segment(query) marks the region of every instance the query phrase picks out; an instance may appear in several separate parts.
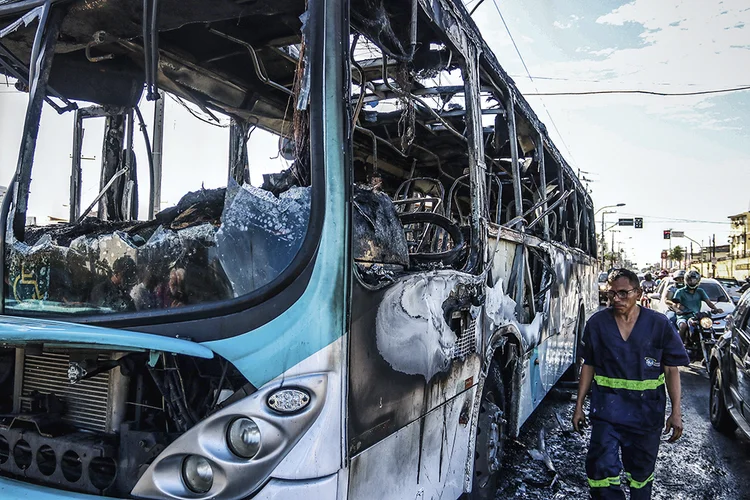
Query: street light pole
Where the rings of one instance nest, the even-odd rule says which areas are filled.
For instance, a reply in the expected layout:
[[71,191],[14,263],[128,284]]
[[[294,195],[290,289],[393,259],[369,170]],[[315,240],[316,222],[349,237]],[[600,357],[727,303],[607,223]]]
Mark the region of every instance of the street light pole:
[[619,230],[612,230],[611,233],[612,236],[611,241],[611,253],[610,251],[611,259],[611,267],[614,268],[615,260],[615,256],[614,247],[615,243],[614,238],[615,240],[615,232],[619,232]]
[[600,212],[602,212],[601,234],[601,238],[600,238],[602,249],[602,266],[604,266],[604,249],[605,245],[604,240],[605,237],[604,232],[604,216],[609,212],[603,212],[606,208],[612,208],[621,207],[627,205],[624,203],[616,203],[618,204],[608,205],[601,207],[595,212],[594,217]]

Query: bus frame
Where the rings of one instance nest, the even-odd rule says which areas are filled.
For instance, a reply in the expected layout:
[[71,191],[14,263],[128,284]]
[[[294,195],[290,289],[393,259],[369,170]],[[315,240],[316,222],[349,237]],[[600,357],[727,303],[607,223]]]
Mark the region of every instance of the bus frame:
[[[122,312],[100,315],[39,314],[8,306],[9,287],[4,288],[0,341],[13,352],[12,418],[0,424],[10,454],[0,466],[0,490],[6,498],[83,498],[82,493],[123,496],[119,479],[103,485],[85,483],[97,468],[86,462],[83,478],[66,482],[58,471],[45,475],[39,453],[24,468],[14,453],[19,445],[59,449],[20,402],[22,380],[33,357],[62,352],[67,356],[72,390],[80,352],[100,351],[116,361],[127,352],[140,353],[150,368],[170,369],[169,356],[217,360],[248,382],[139,464],[130,495],[141,498],[280,498],[304,494],[322,498],[380,498],[493,497],[504,441],[514,436],[551,388],[565,375],[576,378],[583,325],[597,305],[595,229],[591,197],[548,136],[546,129],[495,57],[461,1],[310,0],[299,33],[308,52],[299,52],[305,75],[293,85],[274,83],[258,65],[258,51],[250,45],[255,73],[261,83],[291,97],[296,109],[309,111],[310,220],[295,258],[265,287],[225,300],[145,313]],[[16,173],[2,207],[4,253],[0,270],[7,284],[30,279],[30,270],[8,268],[9,248],[26,237],[28,197],[42,107],[46,101],[61,113],[75,111],[81,98],[67,88],[58,92],[49,82],[67,16],[129,2],[112,0],[89,6],[82,2],[23,0],[0,5],[0,41],[33,33],[32,51],[18,55],[0,45],[1,68],[30,93]],[[159,45],[159,0],[143,0],[142,40],[107,38],[97,32],[85,52],[90,65],[99,63],[88,51],[116,46],[141,58],[147,99],[157,101],[168,77],[160,63],[177,61]],[[231,116],[229,178],[241,182],[250,154],[245,140],[250,123],[272,128],[287,117],[268,118],[245,102],[231,106],[200,97],[175,84],[166,88],[203,108]],[[121,115],[129,124],[116,149],[132,150],[135,104],[120,108],[78,110],[74,121],[69,223],[73,225],[89,211],[81,209],[79,152],[84,118]],[[239,456],[229,436],[234,425],[249,419],[259,431],[262,454],[249,458]],[[161,149],[150,143],[149,220],[159,206]],[[208,464],[213,481],[206,491],[197,491],[185,476],[194,456]],[[193,82],[207,96],[219,74],[184,59],[182,68],[214,80]],[[102,167],[102,207],[119,173]],[[126,449],[124,435],[107,428],[117,445],[105,452],[115,457]],[[137,219],[137,197],[118,215],[124,220]],[[207,31],[239,45],[250,43],[207,25]],[[19,430],[21,422],[35,422],[37,431]],[[130,154],[124,154],[125,174],[130,175]],[[43,307],[47,296],[37,290],[35,297]],[[218,401],[225,375],[214,389]],[[221,82],[235,86],[237,74]],[[435,84],[436,74],[450,83]]]

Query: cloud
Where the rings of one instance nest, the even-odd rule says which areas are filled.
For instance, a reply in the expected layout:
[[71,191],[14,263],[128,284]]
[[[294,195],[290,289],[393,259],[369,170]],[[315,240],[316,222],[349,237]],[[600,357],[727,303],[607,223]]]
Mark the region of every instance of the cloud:
[[553,23],[553,27],[563,30],[578,26],[578,21],[582,18],[574,14],[568,17],[568,22],[554,21]]
[[[602,81],[601,88],[644,89],[677,92],[725,88],[750,84],[750,48],[748,44],[750,13],[745,0],[725,0],[719,3],[705,0],[668,1],[635,0],[597,18],[596,24],[608,26],[641,26],[641,46],[618,50],[613,48],[591,51],[584,47],[575,52],[589,53],[592,57],[581,60],[553,63],[546,66],[545,71],[555,76],[573,77],[578,80]],[[712,101],[716,96],[706,95],[693,98],[652,99],[643,101],[646,111],[685,121],[699,127],[714,129],[725,127],[723,120],[707,117],[713,110],[701,103]],[[582,105],[599,107],[600,103],[588,102]],[[558,90],[569,90],[571,86],[560,85]]]
[[614,48],[605,48],[607,49],[603,49],[594,51],[589,51],[589,54],[596,56],[608,56],[612,54],[618,50]]
[[[633,235],[640,263],[657,259],[662,245],[661,230],[670,227],[686,230],[699,241],[715,233],[717,241],[724,239],[728,226],[682,224],[652,220],[650,216],[673,216],[677,209],[685,219],[724,221],[727,215],[747,209],[748,198],[746,185],[735,180],[746,178],[750,132],[750,92],[704,96],[670,97],[623,95],[540,97],[529,95],[539,92],[571,92],[587,90],[637,89],[678,92],[750,85],[750,6],[743,0],[635,0],[607,12],[609,2],[576,3],[577,21],[544,9],[548,0],[528,0],[521,9],[527,18],[517,12],[511,30],[529,33],[538,39],[534,47],[518,43],[535,81],[518,77],[515,82],[545,125],[556,146],[574,167],[597,174],[591,184],[595,206],[626,201],[629,212],[649,216],[644,231]],[[496,18],[487,16],[482,31],[506,70],[524,74],[514,50],[493,37]],[[684,193],[692,193],[713,182],[722,185],[721,197],[701,196],[694,203],[684,205]],[[537,24],[542,10],[547,14],[546,22]],[[554,20],[561,26],[552,28]]]

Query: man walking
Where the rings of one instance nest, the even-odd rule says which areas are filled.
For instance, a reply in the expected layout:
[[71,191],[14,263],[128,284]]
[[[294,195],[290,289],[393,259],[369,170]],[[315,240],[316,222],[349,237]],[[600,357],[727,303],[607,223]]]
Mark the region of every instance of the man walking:
[[672,404],[672,412],[666,422],[664,433],[672,431],[669,442],[678,440],[683,430],[680,406],[681,390],[678,366],[689,364],[688,356],[676,331],[663,314],[638,306],[641,291],[636,273],[625,269],[615,269],[608,277],[610,307],[594,314],[585,326],[583,355],[584,363],[581,371],[577,402],[572,421],[577,431],[584,422],[583,404],[586,394],[592,389],[590,411],[592,425],[591,438],[586,461],[586,469],[592,497],[599,499],[625,499],[619,475],[624,468],[632,500],[650,499],[662,427],[664,423],[666,402],[665,385]]

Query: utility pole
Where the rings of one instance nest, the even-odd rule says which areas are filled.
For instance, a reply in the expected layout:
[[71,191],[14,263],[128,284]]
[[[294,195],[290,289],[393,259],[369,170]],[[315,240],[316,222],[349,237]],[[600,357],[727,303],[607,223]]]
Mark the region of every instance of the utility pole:
[[712,237],[712,277],[714,277],[715,279],[716,273],[716,247],[715,234],[713,234]]
[[[669,240],[669,244],[668,261],[668,267],[671,273],[671,269],[673,265],[672,258],[672,247],[671,242],[672,240],[670,236]],[[670,229],[670,234],[671,232],[671,227]]]

